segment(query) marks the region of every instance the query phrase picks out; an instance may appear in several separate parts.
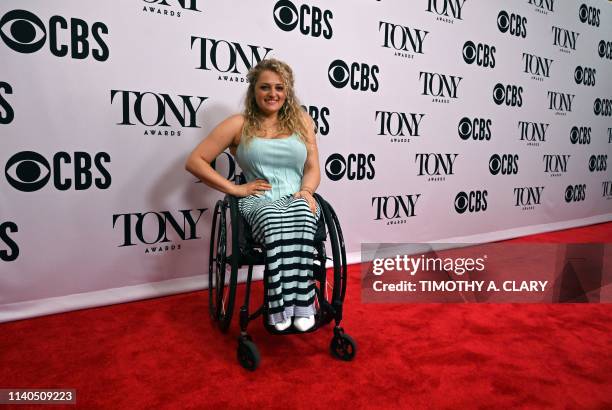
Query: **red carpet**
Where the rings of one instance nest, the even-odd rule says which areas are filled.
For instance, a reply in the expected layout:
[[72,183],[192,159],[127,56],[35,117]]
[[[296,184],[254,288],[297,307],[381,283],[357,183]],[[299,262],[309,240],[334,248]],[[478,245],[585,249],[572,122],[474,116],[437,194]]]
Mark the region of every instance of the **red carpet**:
[[[260,323],[252,323],[249,329],[262,354],[262,364],[256,372],[245,371],[236,363],[236,321],[230,335],[222,335],[210,323],[207,312],[207,295],[205,291],[0,324],[0,388],[76,388],[78,408],[97,409],[271,408],[383,408],[506,409],[511,408],[612,409],[612,305],[424,304],[364,305],[359,300],[359,266],[352,266],[343,326],[360,346],[355,362],[334,361],[328,351],[332,328],[325,328],[311,334],[280,337],[267,334]],[[602,242],[612,238],[612,223],[523,238],[519,241]],[[24,405],[13,408],[32,408]]]

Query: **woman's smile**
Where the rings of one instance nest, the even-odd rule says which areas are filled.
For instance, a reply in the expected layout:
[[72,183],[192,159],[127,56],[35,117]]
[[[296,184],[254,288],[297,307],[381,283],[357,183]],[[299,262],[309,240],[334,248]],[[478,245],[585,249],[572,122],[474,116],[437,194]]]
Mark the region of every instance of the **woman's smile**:
[[280,76],[274,72],[267,69],[266,71],[262,72],[257,82],[255,89],[256,89],[255,97],[258,107],[266,114],[271,114],[279,111],[285,102],[286,98],[285,86]]

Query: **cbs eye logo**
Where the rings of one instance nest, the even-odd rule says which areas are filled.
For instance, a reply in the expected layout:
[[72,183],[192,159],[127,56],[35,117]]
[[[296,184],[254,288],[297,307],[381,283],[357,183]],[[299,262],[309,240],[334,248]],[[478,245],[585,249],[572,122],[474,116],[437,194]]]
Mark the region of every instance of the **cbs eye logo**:
[[[101,34],[108,34],[108,29],[106,25],[100,22],[95,22],[90,27],[86,21],[76,18],[67,19],[61,16],[55,15],[50,18],[48,24],[48,29],[40,18],[27,10],[13,10],[6,13],[0,20],[0,37],[8,47],[17,52],[28,54],[36,52],[44,47],[48,37],[50,53],[58,57],[64,57],[68,55],[75,59],[84,59],[91,55],[96,61],[106,61],[109,56],[109,48],[102,38]],[[97,42],[98,48],[93,44]]]
[[345,62],[339,59],[331,62],[328,72],[328,77],[332,85],[337,88],[342,88],[347,85],[350,78],[350,73],[349,68]]
[[475,44],[471,41],[467,41],[464,45],[463,50],[463,57],[465,62],[469,64],[471,64],[475,61],[476,57],[476,48]]
[[43,22],[34,14],[25,10],[14,10],[5,14],[0,21],[0,36],[6,44],[8,46],[15,51],[23,53],[32,53],[39,50],[44,45],[47,35]]
[[299,14],[297,9],[295,5],[291,2],[287,0],[281,0],[275,4],[273,15],[274,15],[274,19],[279,28],[287,32],[291,31],[296,28],[299,22]]
[[350,73],[349,68],[345,62],[339,59],[331,62],[328,72],[328,76],[329,80],[334,87],[338,88],[342,88],[347,85],[350,78]]
[[17,154],[10,158],[5,167],[5,175],[10,185],[19,190],[25,192],[33,192],[38,190],[45,186],[49,180],[51,175],[51,170],[48,161],[41,155],[35,152],[29,151],[25,151]]
[[374,154],[349,154],[346,159],[341,154],[335,153],[328,157],[325,168],[326,174],[330,180],[337,181],[341,179],[346,175],[347,179],[354,180],[373,179],[375,174],[374,164],[375,158]]

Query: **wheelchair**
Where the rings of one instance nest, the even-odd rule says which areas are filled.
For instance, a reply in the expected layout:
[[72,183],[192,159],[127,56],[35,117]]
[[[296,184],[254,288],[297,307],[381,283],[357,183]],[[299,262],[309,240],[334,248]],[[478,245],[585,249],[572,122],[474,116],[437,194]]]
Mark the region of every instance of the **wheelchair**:
[[[257,265],[266,265],[264,245],[258,243],[253,239],[250,227],[239,212],[238,197],[226,195],[223,200],[217,201],[213,214],[209,255],[209,313],[212,319],[224,334],[229,329],[234,308],[239,267],[248,266],[244,303],[239,312],[240,334],[238,338],[237,357],[240,364],[247,370],[254,370],[260,365],[261,356],[247,329],[249,322],[261,315],[266,330],[273,334],[299,333],[291,327],[281,332],[268,323],[267,273],[264,269],[264,293],[263,304],[253,313],[249,313],[249,307],[253,267]],[[305,333],[312,332],[334,320],[335,324],[329,348],[332,356],[340,360],[349,361],[355,357],[357,345],[341,326],[343,303],[346,291],[347,269],[345,246],[338,218],[332,207],[319,194],[313,194],[321,211],[314,239],[315,247],[313,272],[315,283],[315,325]],[[329,278],[326,265],[329,260],[331,264],[331,273]],[[244,182],[244,177],[240,175],[239,182]]]

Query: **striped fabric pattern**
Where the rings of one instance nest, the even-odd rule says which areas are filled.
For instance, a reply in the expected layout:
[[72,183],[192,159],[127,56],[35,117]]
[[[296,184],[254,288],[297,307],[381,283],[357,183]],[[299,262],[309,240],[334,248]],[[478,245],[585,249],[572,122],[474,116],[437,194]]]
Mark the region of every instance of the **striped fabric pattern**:
[[318,206],[314,216],[305,200],[288,195],[276,200],[253,196],[241,198],[239,202],[240,212],[251,227],[254,239],[259,243],[264,244],[266,255],[266,270],[269,323],[273,325],[294,316],[303,317],[314,315],[315,284],[313,277],[314,236],[320,213]]

